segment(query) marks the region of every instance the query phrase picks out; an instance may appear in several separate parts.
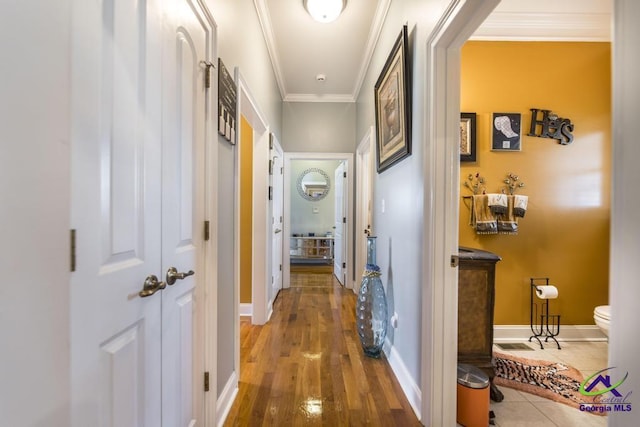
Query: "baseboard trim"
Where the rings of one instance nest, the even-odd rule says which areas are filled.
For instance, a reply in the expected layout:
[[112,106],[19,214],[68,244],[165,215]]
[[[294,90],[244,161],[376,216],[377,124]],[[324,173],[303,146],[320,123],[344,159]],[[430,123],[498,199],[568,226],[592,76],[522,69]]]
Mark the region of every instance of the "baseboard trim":
[[[570,342],[586,341],[584,342],[606,342],[607,338],[597,326],[593,325],[560,325],[560,334],[555,338],[559,341]],[[532,331],[529,325],[494,325],[494,342],[497,343],[520,341],[528,341],[532,335]]]
[[227,382],[216,403],[216,412],[217,420],[216,424],[218,427],[222,427],[227,417],[234,402],[235,398],[238,393],[238,378],[236,372],[233,372]]
[[252,307],[252,303],[240,303],[239,310],[239,315],[242,316],[252,316],[253,312]]
[[384,351],[390,366],[398,381],[414,412],[419,420],[421,419],[421,410],[422,406],[421,397],[421,390],[410,374],[400,355],[390,343],[388,339],[385,339]]

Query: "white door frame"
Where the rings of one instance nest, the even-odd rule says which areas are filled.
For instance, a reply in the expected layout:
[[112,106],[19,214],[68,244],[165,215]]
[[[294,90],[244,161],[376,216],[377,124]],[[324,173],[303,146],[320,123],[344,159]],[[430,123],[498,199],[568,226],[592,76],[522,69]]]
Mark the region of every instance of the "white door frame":
[[429,414],[430,419],[421,421],[426,425],[456,425],[456,381],[457,357],[457,268],[450,267],[450,257],[458,252],[459,184],[460,52],[460,48],[501,0],[453,0],[436,26],[427,43],[427,58],[426,129],[430,130],[426,137],[426,147],[423,160],[425,198],[424,223],[428,238],[423,241],[422,258],[425,279],[422,295],[422,364],[421,374],[422,404],[421,411],[423,415]]
[[[365,229],[371,230],[372,224],[372,217],[370,217],[371,205],[373,198],[373,175],[374,165],[373,161],[374,149],[374,128],[371,126],[357,147],[355,164],[356,172],[356,208],[355,228],[354,232],[355,260],[354,266],[356,272],[364,271],[367,255],[365,246],[361,245],[359,241]],[[360,284],[356,277],[353,290],[357,293],[359,290]]]
[[[246,118],[253,130],[253,160],[252,234],[252,291],[251,312],[252,324],[261,325],[267,322],[269,315],[268,306],[268,287],[270,283],[270,269],[268,265],[271,258],[270,237],[270,225],[268,196],[269,176],[268,168],[269,152],[269,126],[239,69],[235,67],[235,79],[237,86],[237,112]],[[240,248],[238,244],[236,248],[235,265],[236,288],[235,317],[237,321],[237,330],[235,335],[238,342],[235,348],[239,351],[239,306]],[[240,199],[236,196],[235,219],[235,227],[236,241],[240,242]],[[241,155],[239,151],[236,160],[236,188],[240,188],[239,182],[241,173],[240,168]],[[239,142],[241,139],[242,127],[238,125],[237,136]],[[239,368],[239,354],[236,354],[237,363],[235,367]]]
[[[341,160],[345,162],[345,169],[347,173],[347,192],[344,196],[347,201],[347,222],[343,231],[343,235],[346,241],[344,258],[347,265],[346,270],[346,288],[353,289],[353,273],[354,269],[353,264],[352,243],[353,205],[354,205],[351,194],[353,190],[353,153],[324,153],[284,152],[284,217],[283,240],[285,240],[284,247],[289,248],[288,244],[291,233],[290,212],[291,206],[291,195],[289,190],[291,186],[291,180],[297,178],[291,176],[291,160]],[[283,250],[283,288],[290,288],[290,250]]]

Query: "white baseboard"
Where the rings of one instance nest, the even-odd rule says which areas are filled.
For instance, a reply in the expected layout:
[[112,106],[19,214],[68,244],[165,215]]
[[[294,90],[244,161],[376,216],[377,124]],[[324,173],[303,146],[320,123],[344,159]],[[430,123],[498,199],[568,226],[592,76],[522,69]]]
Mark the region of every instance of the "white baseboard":
[[235,398],[238,393],[238,378],[236,372],[233,372],[226,384],[216,403],[216,412],[217,420],[216,424],[218,427],[222,427],[234,402]]
[[252,307],[252,303],[240,303],[239,310],[239,315],[242,316],[252,316],[253,312]]
[[421,419],[421,409],[422,405],[421,398],[421,391],[419,386],[412,377],[409,372],[399,354],[396,350],[390,343],[388,339],[385,339],[384,351],[390,366],[398,381],[414,412],[419,420]]
[[[560,325],[560,334],[555,338],[559,341],[569,342],[574,341],[606,342],[607,338],[597,326],[593,325]],[[500,343],[509,342],[528,341],[533,334],[529,325],[494,325],[494,343]]]

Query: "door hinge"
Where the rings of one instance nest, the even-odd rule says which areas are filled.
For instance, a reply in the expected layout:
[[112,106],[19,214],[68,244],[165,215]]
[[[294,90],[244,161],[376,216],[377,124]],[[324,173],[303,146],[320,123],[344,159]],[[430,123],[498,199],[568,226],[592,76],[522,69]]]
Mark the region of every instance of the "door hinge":
[[279,265],[279,270],[282,271],[282,264]]
[[268,167],[269,175],[273,175],[273,162],[270,158],[269,161]]
[[457,255],[453,255],[451,256],[450,265],[453,269],[454,268],[459,266],[459,256]]
[[346,217],[343,217],[343,223],[346,224]]
[[345,172],[347,171],[343,172],[343,177],[346,178],[347,176],[347,172]]
[[211,87],[211,68],[215,68],[214,64],[208,61],[200,61],[200,64],[204,66],[205,67],[204,78],[204,84],[207,89]]
[[210,391],[210,387],[209,372],[204,372],[204,391],[206,392]]
[[273,187],[271,186],[269,186],[268,196],[268,200],[271,201],[273,198]]
[[272,150],[274,146],[273,141],[273,133],[269,133],[269,149]]
[[204,222],[204,240],[207,241],[210,239],[210,220],[209,222],[208,220]]
[[343,261],[342,266],[343,269],[346,268],[346,263],[344,262]]
[[76,230],[71,228],[70,233],[70,271],[73,272],[76,270]]

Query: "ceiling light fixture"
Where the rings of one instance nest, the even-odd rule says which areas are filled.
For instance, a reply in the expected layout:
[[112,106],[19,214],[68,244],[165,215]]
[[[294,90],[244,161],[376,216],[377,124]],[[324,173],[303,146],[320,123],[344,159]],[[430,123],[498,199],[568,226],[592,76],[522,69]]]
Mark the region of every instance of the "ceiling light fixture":
[[302,0],[307,11],[312,17],[315,20],[322,23],[328,23],[337,19],[345,8],[346,4],[346,0]]

